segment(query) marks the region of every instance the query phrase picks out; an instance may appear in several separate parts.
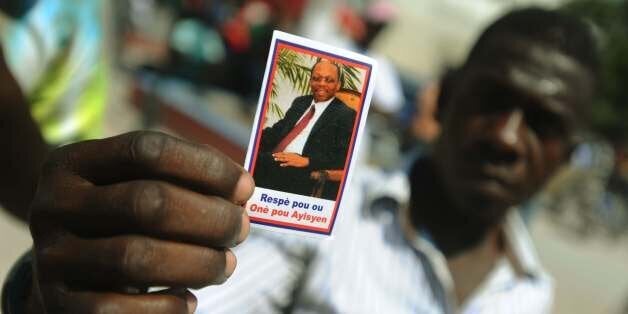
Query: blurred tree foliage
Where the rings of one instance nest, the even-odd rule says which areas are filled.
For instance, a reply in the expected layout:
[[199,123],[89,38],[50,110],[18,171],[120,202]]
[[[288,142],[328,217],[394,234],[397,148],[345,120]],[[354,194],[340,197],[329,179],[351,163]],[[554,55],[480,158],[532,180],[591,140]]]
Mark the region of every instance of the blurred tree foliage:
[[[297,52],[291,49],[282,48],[278,54],[276,63],[277,73],[280,79],[289,81],[295,90],[304,95],[311,93],[309,82],[311,73],[311,65],[317,62],[321,58]],[[360,77],[360,73],[357,68],[341,63],[337,63],[340,69],[339,78],[341,84],[341,88],[354,91],[359,92],[361,84]],[[276,101],[279,91],[278,87],[274,79],[271,83],[271,98],[270,102],[269,113],[276,116],[280,119],[285,115],[283,111]]]
[[563,7],[566,12],[582,18],[591,23],[600,43],[601,71],[600,75],[601,84],[592,112],[594,130],[599,132],[614,144],[624,144],[628,139],[628,89],[625,85],[628,81],[628,5],[627,1],[601,0],[572,0]]

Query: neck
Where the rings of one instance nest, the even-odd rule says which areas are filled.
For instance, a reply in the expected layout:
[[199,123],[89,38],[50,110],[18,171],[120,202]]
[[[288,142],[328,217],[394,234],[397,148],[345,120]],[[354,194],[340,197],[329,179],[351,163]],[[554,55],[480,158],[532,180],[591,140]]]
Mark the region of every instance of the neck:
[[490,230],[480,243],[473,247],[452,257],[447,257],[447,265],[454,283],[454,292],[459,304],[464,303],[485,280],[503,254],[502,253],[500,242],[500,234],[497,228]]
[[332,97],[330,98],[325,100],[321,100],[319,101],[314,98],[313,97],[313,102],[314,104],[319,103],[323,103],[332,101],[334,97]]

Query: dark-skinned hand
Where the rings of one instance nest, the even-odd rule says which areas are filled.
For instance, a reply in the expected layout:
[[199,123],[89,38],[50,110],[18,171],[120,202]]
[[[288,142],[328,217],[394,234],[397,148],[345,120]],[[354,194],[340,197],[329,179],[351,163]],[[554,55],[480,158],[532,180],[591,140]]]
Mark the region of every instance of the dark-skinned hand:
[[273,154],[274,160],[278,162],[281,167],[292,167],[303,168],[309,166],[309,158],[300,155],[295,153],[279,152]]
[[[193,144],[157,132],[134,132],[115,137],[72,144],[53,151],[43,169],[37,192],[31,207],[31,232],[34,240],[33,287],[29,302],[32,313],[189,313],[194,311],[196,301],[188,289],[223,283],[235,270],[236,258],[229,249],[245,239],[249,231],[249,219],[241,205],[251,196],[254,186],[252,177],[241,167],[214,148]],[[169,287],[161,292],[147,293],[148,287]]]

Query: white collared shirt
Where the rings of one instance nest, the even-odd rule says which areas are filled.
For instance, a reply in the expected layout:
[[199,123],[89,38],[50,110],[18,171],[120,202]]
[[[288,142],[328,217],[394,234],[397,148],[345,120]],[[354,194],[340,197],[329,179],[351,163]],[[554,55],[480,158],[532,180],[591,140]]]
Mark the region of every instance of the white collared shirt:
[[[310,121],[302,131],[299,135],[296,136],[284,150],[284,152],[288,152],[295,153],[302,155],[303,149],[312,130],[317,121],[325,110],[329,105],[335,98],[334,96],[328,100],[321,102],[316,102],[312,99],[312,105],[315,109],[314,115]],[[304,113],[298,121],[301,121],[309,111],[311,107],[311,105]]]
[[544,273],[528,277],[517,277],[509,265],[502,260],[465,304],[452,306],[452,282],[443,254],[427,240],[422,238],[408,239],[402,229],[403,219],[396,210],[369,209],[368,199],[379,199],[372,193],[381,194],[370,187],[386,185],[396,194],[401,187],[388,181],[389,176],[358,171],[351,184],[351,193],[345,194],[332,239],[323,240],[254,229],[248,240],[234,249],[239,264],[230,279],[223,285],[208,287],[195,292],[198,298],[197,313],[294,313],[301,314],[338,313],[449,314],[453,312],[464,314],[541,314],[550,312],[552,293],[552,280]]

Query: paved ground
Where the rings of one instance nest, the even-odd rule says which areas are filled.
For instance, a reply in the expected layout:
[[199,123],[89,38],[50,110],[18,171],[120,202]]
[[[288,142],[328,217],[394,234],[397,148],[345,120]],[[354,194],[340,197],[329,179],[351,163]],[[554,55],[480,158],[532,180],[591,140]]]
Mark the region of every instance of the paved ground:
[[580,239],[564,232],[541,215],[532,226],[531,231],[541,259],[544,265],[553,276],[556,281],[556,300],[555,313],[619,313],[623,306],[628,305],[628,239],[614,241],[606,239]]

